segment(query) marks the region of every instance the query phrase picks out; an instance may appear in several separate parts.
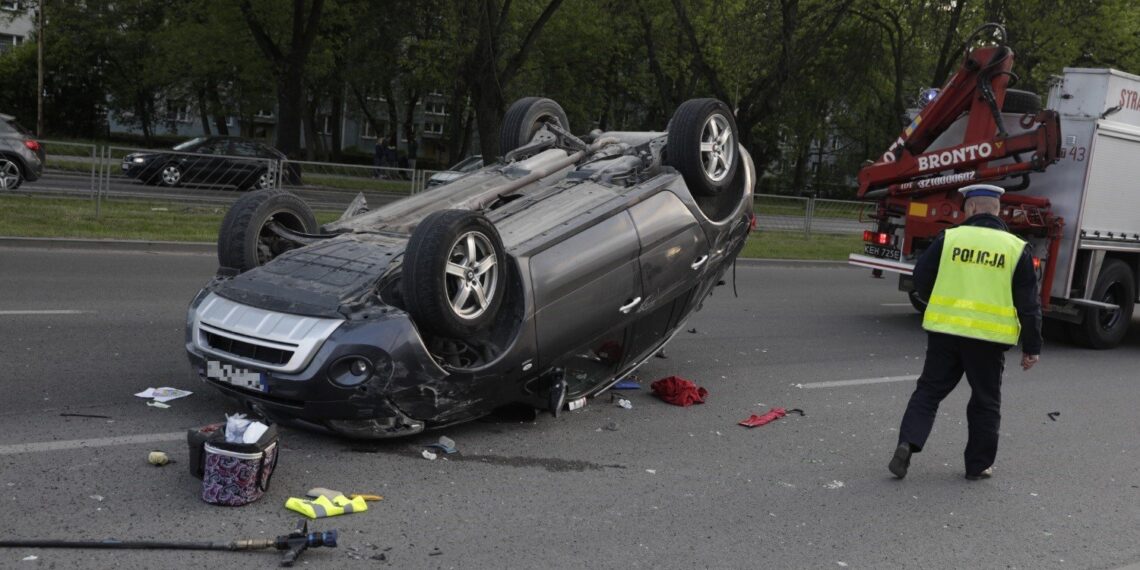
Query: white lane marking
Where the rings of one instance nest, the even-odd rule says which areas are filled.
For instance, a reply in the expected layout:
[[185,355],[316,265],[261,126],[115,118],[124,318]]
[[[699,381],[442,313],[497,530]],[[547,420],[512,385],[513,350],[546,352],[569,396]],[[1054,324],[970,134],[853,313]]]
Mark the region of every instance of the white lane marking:
[[78,310],[0,310],[0,316],[31,315],[61,315],[84,314],[90,314],[96,311]]
[[17,444],[0,446],[0,456],[26,453],[67,450],[105,447],[123,445],[164,442],[185,440],[186,436],[185,432],[171,432],[167,433],[160,433],[85,439]]
[[910,303],[881,303],[881,306],[886,307],[911,307],[914,306]]
[[918,377],[917,373],[913,375],[858,379],[851,380],[831,381],[797,384],[796,386],[804,389],[827,388],[884,383],[915,381]]

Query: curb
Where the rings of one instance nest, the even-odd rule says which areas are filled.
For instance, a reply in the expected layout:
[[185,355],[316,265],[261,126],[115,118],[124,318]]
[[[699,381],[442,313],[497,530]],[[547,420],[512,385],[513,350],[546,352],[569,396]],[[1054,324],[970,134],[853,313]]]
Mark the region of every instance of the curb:
[[86,239],[74,238],[0,237],[0,247],[11,248],[31,248],[61,250],[87,250],[166,253],[199,254],[210,254],[216,252],[216,244],[211,242],[187,242],[148,240]]

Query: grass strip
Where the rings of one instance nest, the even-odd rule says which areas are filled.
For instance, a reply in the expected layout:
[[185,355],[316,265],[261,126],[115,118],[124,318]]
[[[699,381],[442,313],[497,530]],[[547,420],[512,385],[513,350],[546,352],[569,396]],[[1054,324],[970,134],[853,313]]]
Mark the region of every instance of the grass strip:
[[[212,242],[217,240],[217,232],[228,205],[182,204],[158,201],[109,199],[103,200],[100,217],[96,217],[94,201],[85,198],[47,197],[28,195],[0,195],[0,235],[5,236]],[[814,234],[806,237],[799,232],[759,231],[751,234],[740,257],[749,258],[831,260],[845,260],[848,254],[862,250],[861,235]],[[327,223],[339,217],[338,212],[317,212],[318,223]]]

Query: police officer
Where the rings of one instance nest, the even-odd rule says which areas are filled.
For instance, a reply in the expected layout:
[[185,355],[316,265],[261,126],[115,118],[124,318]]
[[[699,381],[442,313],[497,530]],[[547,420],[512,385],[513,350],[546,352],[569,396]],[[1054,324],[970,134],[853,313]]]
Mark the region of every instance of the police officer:
[[1023,240],[1011,234],[999,217],[1002,188],[980,183],[962,188],[966,220],[961,225],[943,232],[920,257],[913,270],[914,286],[921,298],[928,300],[922,327],[929,332],[925,365],[901,422],[898,444],[888,469],[899,479],[906,476],[912,453],[921,452],[930,433],[939,404],[954,389],[964,372],[972,392],[967,408],[968,440],[964,454],[966,479],[975,480],[992,476],[1000,421],[1000,391],[1005,351],[1020,342],[1022,348],[1021,367],[1027,371],[1038,361],[1041,347],[1041,311],[1032,257]]

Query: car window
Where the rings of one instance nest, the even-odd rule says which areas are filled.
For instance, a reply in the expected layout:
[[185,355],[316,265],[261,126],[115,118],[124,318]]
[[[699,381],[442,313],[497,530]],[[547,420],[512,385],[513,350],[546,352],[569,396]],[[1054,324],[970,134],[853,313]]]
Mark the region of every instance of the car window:
[[453,171],[466,172],[480,168],[482,165],[482,159],[480,155],[474,155],[476,156],[471,156],[461,161],[450,168]]
[[261,155],[257,144],[249,141],[233,141],[231,151],[233,155],[247,157],[257,157]]
[[197,146],[208,140],[204,137],[197,137],[179,144],[173,147],[173,150],[187,152],[203,152],[195,148]]
[[257,144],[258,151],[260,156],[265,158],[276,159],[284,158],[282,154],[274,148],[268,146],[263,144]]

